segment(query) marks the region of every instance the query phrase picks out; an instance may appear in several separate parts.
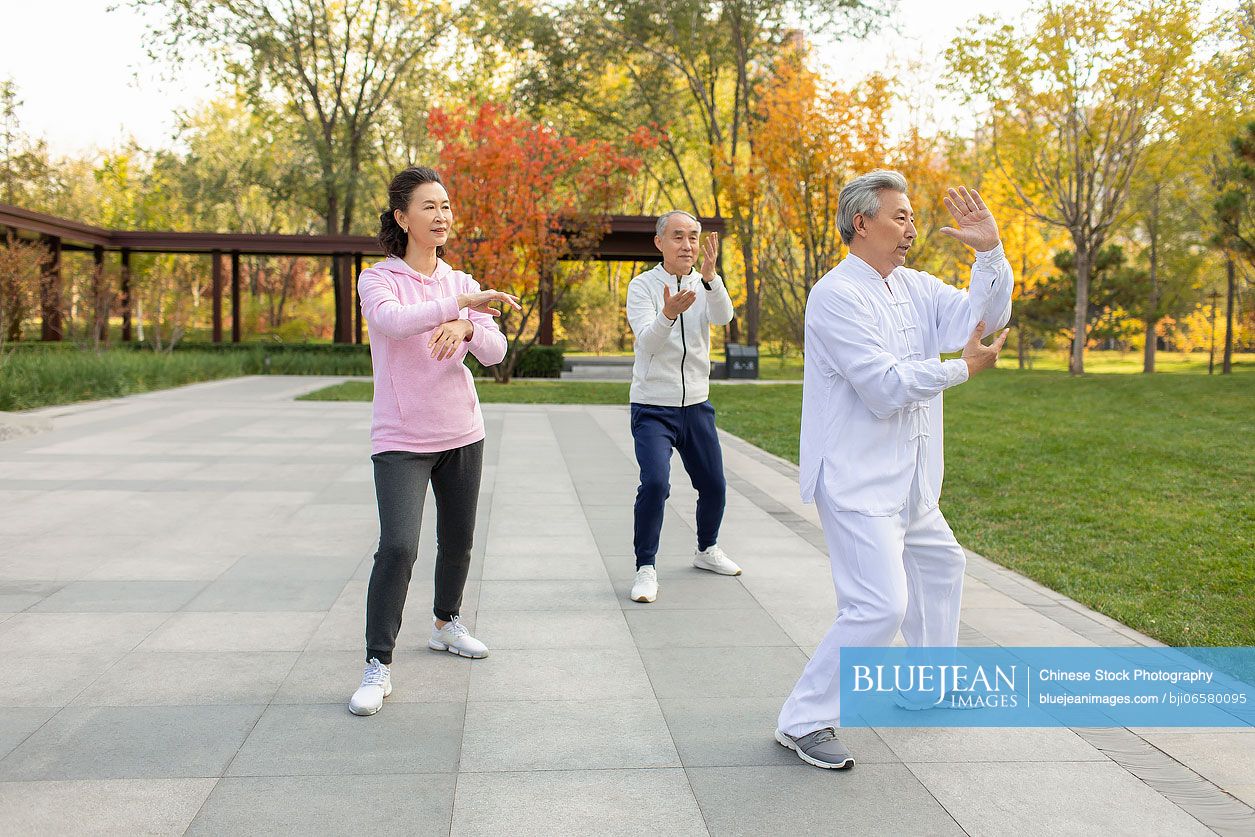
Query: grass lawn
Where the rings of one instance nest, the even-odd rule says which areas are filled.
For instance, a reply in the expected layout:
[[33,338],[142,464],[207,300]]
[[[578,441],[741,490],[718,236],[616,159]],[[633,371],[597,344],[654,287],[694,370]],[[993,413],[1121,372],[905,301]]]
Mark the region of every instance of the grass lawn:
[[[1233,376],[1093,374],[1077,380],[1058,372],[1001,370],[982,375],[946,395],[947,477],[942,507],[961,541],[970,548],[1170,645],[1255,645],[1255,445],[1255,377],[1245,365]],[[712,385],[712,399],[725,429],[796,463],[801,385]],[[482,381],[478,388],[483,402],[572,403],[627,403],[627,384],[518,380],[506,386]],[[315,395],[316,399],[369,400],[370,383],[349,383]]]
[[82,401],[123,396],[198,382],[251,374],[289,374],[370,375],[370,355],[281,352],[262,346],[227,351],[191,350],[168,353],[122,348],[105,349],[99,352],[68,346],[61,348],[11,351],[0,356],[0,411],[14,411]]
[[[1143,361],[1141,352],[1089,351],[1086,356],[1085,367],[1088,374],[1141,374]],[[1158,352],[1156,360],[1156,373],[1200,372],[1206,373],[1208,366],[1208,354],[1202,353]],[[760,378],[767,380],[802,380],[802,362],[801,356],[791,355],[783,359],[776,355],[763,353],[760,357]],[[1066,351],[1039,351],[1031,353],[1027,371],[1067,371],[1067,359]],[[1235,371],[1255,371],[1255,353],[1235,353],[1233,360]],[[1001,355],[1000,364],[1007,369],[1014,369],[1017,365],[1014,346],[1009,343]],[[1218,375],[1222,358],[1218,351],[1215,363]]]

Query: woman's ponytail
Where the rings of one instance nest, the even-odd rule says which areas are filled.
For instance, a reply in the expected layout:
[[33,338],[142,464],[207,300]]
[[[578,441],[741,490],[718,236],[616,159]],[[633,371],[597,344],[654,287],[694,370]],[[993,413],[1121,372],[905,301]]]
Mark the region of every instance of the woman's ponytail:
[[406,250],[408,236],[398,223],[392,210],[388,209],[380,213],[380,230],[378,236],[378,241],[387,255],[391,256],[404,257]]

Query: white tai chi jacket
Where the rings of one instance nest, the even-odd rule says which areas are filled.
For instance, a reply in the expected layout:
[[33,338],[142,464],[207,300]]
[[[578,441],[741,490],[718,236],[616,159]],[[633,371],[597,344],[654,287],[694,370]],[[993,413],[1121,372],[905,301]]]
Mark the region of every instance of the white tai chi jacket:
[[838,510],[880,516],[896,514],[905,507],[918,469],[920,509],[930,509],[938,504],[943,475],[942,390],[968,380],[967,362],[959,359],[940,361],[939,354],[962,350],[978,322],[985,320],[987,336],[1001,328],[1010,320],[1013,273],[1000,244],[992,250],[976,254],[968,290],[960,290],[924,272],[898,267],[886,278],[860,258],[850,255],[820,280],[810,292],[805,313],[805,355],[800,447],[800,485],[803,502],[812,502],[817,481],[822,476],[826,495]]

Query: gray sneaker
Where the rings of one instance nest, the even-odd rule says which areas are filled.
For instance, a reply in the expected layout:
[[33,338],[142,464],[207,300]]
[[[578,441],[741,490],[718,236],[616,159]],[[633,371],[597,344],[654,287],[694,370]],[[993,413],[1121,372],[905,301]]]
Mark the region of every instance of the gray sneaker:
[[796,738],[778,730],[774,733],[778,743],[796,752],[803,761],[814,766],[827,769],[845,769],[854,766],[855,760],[848,750],[837,738],[835,728],[827,727]]

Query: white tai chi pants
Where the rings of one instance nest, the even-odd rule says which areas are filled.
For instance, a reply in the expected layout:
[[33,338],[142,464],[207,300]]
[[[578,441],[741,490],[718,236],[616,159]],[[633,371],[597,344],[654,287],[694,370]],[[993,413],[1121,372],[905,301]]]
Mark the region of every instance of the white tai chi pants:
[[917,487],[913,485],[906,507],[894,516],[874,516],[834,509],[824,492],[822,474],[814,494],[828,548],[838,601],[838,617],[817,648],[779,714],[778,728],[790,736],[801,736],[821,728],[839,726],[840,710],[839,656],[841,647],[890,646],[900,628],[908,646],[952,647],[957,645],[965,555],[938,507],[920,510]]

